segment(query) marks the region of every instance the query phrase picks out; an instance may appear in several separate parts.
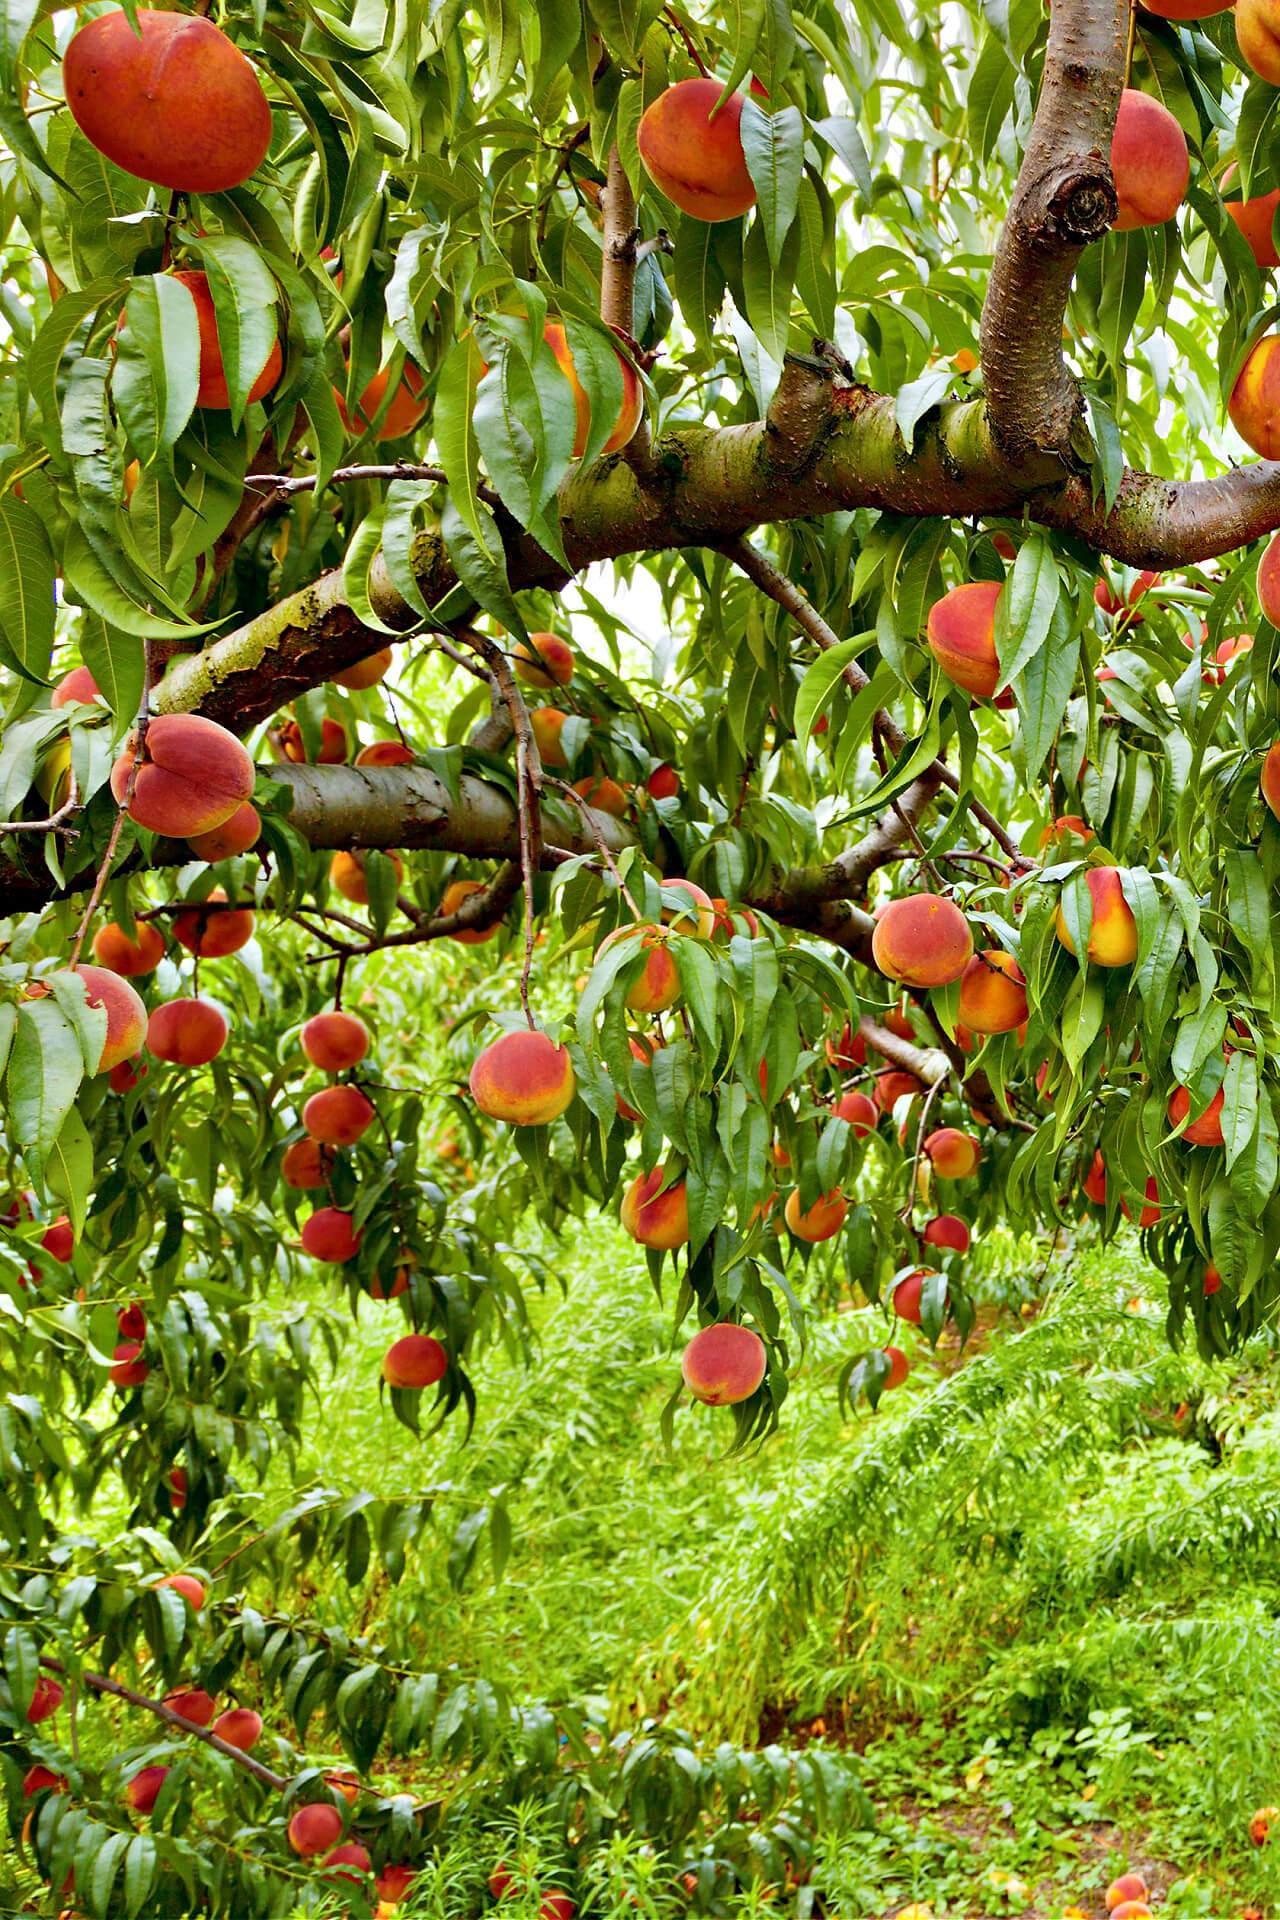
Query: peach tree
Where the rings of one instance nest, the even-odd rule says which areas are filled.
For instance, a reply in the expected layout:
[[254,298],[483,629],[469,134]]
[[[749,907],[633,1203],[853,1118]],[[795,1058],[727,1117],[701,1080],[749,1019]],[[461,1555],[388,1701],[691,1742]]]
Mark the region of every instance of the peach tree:
[[[666,1420],[704,1419],[738,1445],[775,1428],[813,1305],[868,1302],[838,1390],[864,1410],[906,1384],[922,1343],[973,1325],[972,1237],[1006,1226],[1057,1247],[1131,1219],[1167,1285],[1170,1335],[1222,1355],[1274,1316],[1277,1299],[1276,886],[1280,862],[1280,469],[1280,335],[1272,333],[1280,173],[1276,1],[1003,0],[918,14],[892,4],[457,0],[73,14],[14,0],[1,19],[5,362],[0,460],[0,882],[5,1208],[1,1229],[0,1758],[22,1855],[74,1912],[279,1913],[337,1892],[354,1912],[401,1901],[467,1797],[382,1796],[365,1778],[389,1750],[564,1809],[565,1883],[531,1898],[549,1915],[590,1907],[588,1804],[668,1847],[674,1897],[709,1912],[753,1872],[784,1880],[794,1820],[847,1787],[808,1760],[789,1777],[709,1769],[658,1729],[620,1787],[586,1720],[513,1704],[482,1679],[413,1672],[392,1648],[253,1601],[308,1557],[401,1579],[432,1509],[339,1484],[257,1520],[261,1477],[291,1460],[308,1394],[371,1299],[403,1316],[377,1382],[408,1429],[473,1415],[475,1360],[494,1342],[531,1349],[530,1294],[554,1278],[546,1237],[613,1210],[666,1292],[678,1361]],[[500,1501],[453,1542],[459,1565],[510,1545]],[[133,1745],[112,1759],[92,1728],[128,1725]],[[497,1874],[475,1906],[529,1890]]]

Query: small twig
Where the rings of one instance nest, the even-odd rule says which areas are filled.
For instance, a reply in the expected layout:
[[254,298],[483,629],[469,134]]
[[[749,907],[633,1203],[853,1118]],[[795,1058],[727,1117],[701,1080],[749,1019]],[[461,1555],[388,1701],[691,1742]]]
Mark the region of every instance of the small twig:
[[939,1078],[929,1087],[921,1107],[917,1129],[915,1148],[910,1168],[906,1201],[900,1216],[908,1230],[914,1231],[913,1222],[918,1174],[929,1111],[945,1081]]
[[79,809],[79,795],[75,772],[70,770],[67,799],[46,819],[35,821],[0,821],[0,833],[18,834],[53,831],[68,834],[78,830],[62,825],[68,816]]
[[584,821],[596,844],[605,865],[622,895],[634,919],[638,922],[643,918],[638,905],[622,877],[611,852],[602,834],[594,812],[583,797],[569,784],[554,778],[547,778],[545,784],[552,786],[560,791],[581,810]]
[[[383,464],[357,464],[338,469],[329,475],[326,484],[332,484],[371,480],[423,479],[442,484],[448,480],[444,470],[434,465],[403,461]],[[313,474],[295,475],[262,472],[247,475],[244,482],[245,487],[259,486],[289,495],[315,490],[318,476]]]
[[665,16],[678,32],[693,63],[704,78],[712,77],[706,64],[685,22],[674,6],[666,6],[664,10]]
[[590,120],[581,123],[559,150],[558,158],[545,194],[540,201],[536,231],[537,245],[540,252],[545,243],[550,210],[561,175],[568,170],[573,155],[587,139],[590,132]]
[[87,903],[73,942],[69,965],[72,970],[77,966],[90,923],[100,904],[135,789],[139,772],[144,758],[150,706],[151,670],[150,640],[143,639],[143,686],[140,706],[135,728],[135,746],[133,759],[125,789],[118,806],[115,820]]

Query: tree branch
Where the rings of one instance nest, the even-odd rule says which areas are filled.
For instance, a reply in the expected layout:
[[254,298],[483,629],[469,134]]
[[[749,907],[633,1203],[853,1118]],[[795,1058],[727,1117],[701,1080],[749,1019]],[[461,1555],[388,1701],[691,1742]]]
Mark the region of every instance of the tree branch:
[[[200,1739],[267,1786],[281,1793],[289,1782],[241,1749],[232,1745],[212,1731],[186,1719],[162,1702],[141,1693],[108,1676],[84,1670],[79,1676],[82,1683],[94,1692],[119,1698],[130,1705],[148,1712],[180,1731]],[[63,1663],[51,1657],[41,1656],[40,1667],[65,1675],[67,1670]]]

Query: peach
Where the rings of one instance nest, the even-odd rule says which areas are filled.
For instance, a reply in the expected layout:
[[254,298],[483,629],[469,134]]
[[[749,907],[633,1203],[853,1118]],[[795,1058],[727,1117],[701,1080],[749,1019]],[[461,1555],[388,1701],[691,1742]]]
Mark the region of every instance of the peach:
[[926,624],[926,643],[947,679],[977,697],[986,699],[994,695],[1000,676],[994,636],[995,609],[1003,588],[996,582],[969,582],[953,588],[931,607]]
[[617,818],[625,817],[629,807],[628,790],[608,776],[597,775],[588,777],[574,783],[574,789],[589,807]]
[[[379,443],[401,438],[413,430],[425,416],[429,402],[422,371],[406,361],[396,391],[376,432],[375,439]],[[333,391],[344,427],[349,435],[362,435],[368,432],[382,405],[390,375],[390,368],[383,368],[374,373],[354,407],[354,420],[348,410],[344,394],[335,386]],[[353,685],[351,681],[339,681],[345,685]]]
[[741,134],[743,96],[733,93],[715,113],[722,90],[719,80],[709,77],[683,79],[660,94],[642,114],[637,136],[640,157],[651,179],[679,210],[699,220],[710,223],[733,219],[747,212],[756,202],[756,190],[746,163]]
[[[1185,1142],[1199,1146],[1224,1146],[1221,1116],[1225,1098],[1225,1088],[1219,1087],[1212,1100],[1187,1125],[1181,1136]],[[1176,1127],[1186,1120],[1191,1108],[1190,1094],[1185,1087],[1179,1086],[1175,1090],[1168,1104],[1167,1112],[1170,1125]]]
[[600,953],[638,930],[641,934],[641,946],[645,956],[643,968],[627,990],[624,1003],[630,1011],[645,1014],[660,1013],[675,1005],[681,997],[682,985],[678,969],[670,949],[668,932],[657,926],[618,929],[602,943]]
[[40,1240],[41,1247],[53,1259],[64,1264],[70,1260],[75,1244],[74,1232],[68,1216],[60,1215],[45,1231]]
[[179,191],[204,194],[222,192],[246,182],[264,159],[272,137],[271,109],[254,67],[219,28],[199,15],[138,9],[136,30],[122,9],[94,18],[71,38],[63,62],[63,87],[71,114],[89,142],[115,164],[138,178]]
[[972,935],[964,915],[952,901],[934,893],[919,893],[890,901],[876,921],[872,944],[874,962],[887,977],[914,988],[938,988],[962,977],[974,954]]
[[304,1105],[302,1116],[303,1125],[312,1139],[322,1144],[338,1147],[351,1146],[362,1137],[374,1120],[376,1111],[371,1101],[357,1086],[346,1084],[325,1089],[311,1096]]
[[969,1177],[974,1173],[981,1159],[980,1143],[970,1135],[950,1126],[933,1130],[924,1140],[924,1150],[939,1178],[953,1179]]
[[848,1073],[866,1063],[866,1042],[861,1032],[855,1030],[847,1021],[837,1039],[827,1038],[824,1044],[827,1059],[832,1066],[842,1073]]
[[[1146,1230],[1158,1224],[1161,1217],[1158,1186],[1154,1176],[1147,1176],[1144,1189],[1144,1204],[1140,1210],[1138,1223],[1141,1229]],[[1127,1202],[1122,1200],[1121,1209],[1126,1219],[1132,1219],[1132,1214]]]
[[217,1711],[214,1699],[203,1689],[192,1689],[180,1688],[165,1694],[163,1704],[191,1724],[207,1729],[214,1719]]
[[80,666],[69,671],[54,687],[51,696],[51,706],[57,710],[71,704],[91,703],[101,697],[94,677],[88,667]]
[[[107,1032],[96,1072],[108,1072],[140,1050],[146,1030],[147,1014],[141,998],[127,980],[102,967],[83,963],[74,970],[84,984],[86,1005],[104,1009],[107,1017]],[[47,981],[35,983],[42,990],[47,987]]]
[[1257,591],[1260,605],[1265,616],[1272,625],[1280,628],[1280,534],[1274,534],[1268,544],[1259,563],[1257,573]]
[[[441,917],[454,914],[465,900],[486,891],[485,882],[464,879],[451,882],[442,895],[437,911]],[[496,937],[503,923],[503,915],[499,914],[496,920],[464,928],[448,936],[463,944],[483,944]]]
[[[712,898],[700,887],[685,878],[663,879],[662,886],[664,901],[662,921],[679,934],[696,934],[705,939],[710,939],[714,935],[716,920],[716,909]],[[673,903],[670,898],[673,893],[677,897]]]
[[680,781],[678,773],[669,763],[662,762],[648,775],[645,783],[648,794],[656,801],[674,797],[680,791]]
[[850,1126],[856,1138],[863,1139],[875,1131],[879,1116],[875,1103],[862,1092],[854,1090],[846,1093],[833,1105],[832,1112],[834,1117],[843,1121]]
[[576,1910],[575,1904],[567,1894],[559,1890],[551,1890],[541,1897],[536,1920],[575,1920]]
[[204,1584],[195,1576],[181,1573],[166,1576],[156,1583],[157,1589],[166,1588],[177,1592],[197,1612],[202,1611],[207,1596]]
[[331,676],[331,682],[349,690],[365,690],[373,686],[383,679],[393,664],[393,649],[388,645]]
[[1257,1810],[1251,1818],[1249,1824],[1249,1837],[1255,1846],[1261,1846],[1269,1841],[1273,1828],[1280,1823],[1280,1808],[1273,1806],[1266,1806]]
[[213,888],[205,901],[175,916],[172,925],[173,934],[180,944],[199,957],[206,958],[225,957],[243,948],[254,935],[255,917],[253,910],[238,908],[223,910],[227,897],[224,888]]
[[254,1710],[243,1707],[233,1707],[224,1711],[213,1723],[212,1732],[227,1744],[241,1751],[248,1752],[256,1745],[263,1731],[262,1717]]
[[123,1339],[143,1340],[146,1330],[146,1315],[139,1301],[131,1301],[126,1307],[118,1309],[116,1314],[117,1330]]
[[370,1297],[376,1301],[399,1298],[407,1291],[410,1283],[409,1265],[401,1265],[396,1268],[389,1288],[385,1285],[381,1276],[376,1273],[371,1279],[369,1289]]
[[1272,86],[1280,85],[1280,23],[1277,19],[1274,0],[1237,0],[1235,11],[1235,30],[1238,47],[1249,67]]
[[42,1791],[65,1792],[67,1787],[67,1780],[41,1764],[37,1763],[29,1768],[23,1776],[22,1786],[23,1798],[30,1798]]
[[1120,208],[1112,227],[1119,232],[1160,225],[1172,219],[1186,196],[1190,174],[1190,161],[1185,135],[1173,114],[1159,100],[1132,88],[1123,90],[1114,130],[1110,161]]
[[1205,1298],[1210,1297],[1220,1291],[1222,1286],[1222,1279],[1220,1271],[1210,1262],[1205,1269],[1203,1281],[1203,1291]]
[[64,1697],[63,1685],[42,1673],[37,1676],[26,1718],[28,1724],[37,1725],[52,1717],[57,1711]]
[[345,1071],[358,1064],[367,1056],[371,1044],[369,1031],[363,1019],[338,1009],[315,1015],[305,1022],[300,1031],[300,1043],[305,1056],[313,1066],[330,1073]]
[[655,1168],[651,1173],[637,1177],[624,1192],[620,1213],[621,1225],[638,1244],[660,1251],[672,1251],[688,1242],[689,1230],[686,1187],[682,1180],[664,1187],[665,1176],[661,1168]]
[[548,632],[533,632],[526,641],[519,641],[512,654],[516,676],[526,684],[543,689],[567,685],[573,677],[575,662],[574,652],[570,644],[558,635]]
[[740,904],[731,905],[725,897],[713,896],[710,902],[714,911],[713,936],[717,941],[728,942],[736,933],[745,933],[748,938],[758,938],[760,931],[760,921],[752,909]]
[[1041,833],[1038,844],[1039,850],[1044,851],[1049,848],[1067,845],[1073,839],[1086,843],[1094,839],[1093,829],[1078,815],[1064,815],[1055,818]]
[[356,755],[354,765],[359,766],[385,767],[412,763],[414,757],[413,749],[401,740],[386,739],[373,742],[361,748]]
[[188,1480],[185,1468],[173,1465],[166,1477],[172,1510],[176,1513],[184,1510],[188,1497]]
[[[585,450],[589,435],[591,410],[589,397],[578,379],[575,365],[564,327],[559,322],[549,321],[544,326],[544,341],[568,381],[574,398],[576,422],[572,456],[579,459]],[[643,411],[643,392],[635,369],[622,354],[617,354],[623,385],[623,395],[616,418],[601,451],[602,455],[614,454],[629,443],[637,430]]]
[[281,1159],[281,1176],[287,1186],[296,1190],[311,1190],[327,1186],[334,1163],[334,1156],[331,1150],[309,1137],[292,1142],[286,1149]]
[[956,1215],[942,1214],[929,1221],[922,1236],[924,1244],[951,1250],[964,1254],[968,1251],[970,1244],[970,1232],[966,1223]]
[[350,1213],[334,1207],[327,1207],[316,1210],[302,1227],[301,1240],[304,1251],[314,1258],[330,1264],[343,1264],[354,1257],[362,1241],[362,1232],[355,1229]]
[[[1135,917],[1124,895],[1120,869],[1102,866],[1088,869],[1084,878],[1092,903],[1092,918],[1087,945],[1087,959],[1094,964],[1110,968],[1130,965],[1136,957],[1138,949],[1138,931]],[[1076,951],[1060,905],[1055,922],[1057,938],[1073,955]]]
[[1009,1032],[1023,1024],[1029,1016],[1025,977],[1014,955],[1001,950],[984,950],[974,954],[960,979],[958,1018],[974,1032],[989,1035]]
[[169,1772],[169,1768],[161,1765],[153,1765],[143,1768],[129,1780],[125,1790],[125,1799],[132,1810],[143,1815],[150,1814],[154,1808]]
[[1280,255],[1277,251],[1273,235],[1274,218],[1280,203],[1280,188],[1252,197],[1244,201],[1224,200],[1225,210],[1235,223],[1259,267],[1264,270],[1280,268]]
[[1097,1149],[1082,1183],[1082,1190],[1091,1203],[1102,1206],[1106,1204],[1107,1190],[1107,1173],[1105,1160],[1100,1149]]
[[915,1325],[920,1325],[922,1316],[922,1293],[926,1281],[934,1276],[926,1269],[915,1269],[896,1284],[893,1290],[890,1303],[895,1316]]
[[375,1878],[375,1889],[380,1901],[390,1905],[401,1903],[417,1874],[415,1869],[403,1864],[389,1862]]
[[[345,727],[338,721],[325,717],[320,724],[320,745],[315,764],[329,765],[345,763],[349,756],[349,739]],[[278,731],[279,745],[286,759],[292,763],[309,764],[309,750],[298,721],[291,718],[283,723]]]
[[1260,790],[1268,807],[1276,818],[1280,821],[1280,740],[1270,747],[1263,761],[1260,776]]
[[1105,1894],[1105,1903],[1108,1913],[1114,1912],[1115,1908],[1127,1901],[1146,1901],[1148,1894],[1147,1884],[1141,1875],[1134,1873],[1127,1873],[1120,1876],[1109,1885]]
[[1125,1901],[1112,1910],[1111,1920],[1154,1920],[1153,1911],[1145,1901]]
[[529,720],[540,759],[544,767],[558,770],[568,767],[568,758],[561,743],[561,734],[565,723],[569,716],[562,710],[551,707],[539,707],[530,711]]
[[1233,0],[1141,0],[1144,10],[1162,18],[1181,21],[1197,20],[1210,17],[1226,10],[1233,4]]
[[888,1364],[888,1375],[884,1382],[884,1391],[895,1389],[904,1383],[910,1371],[910,1364],[905,1354],[899,1349],[893,1346],[887,1346],[881,1351]]
[[822,1242],[835,1236],[843,1226],[848,1210],[848,1201],[838,1188],[818,1198],[810,1208],[802,1210],[799,1187],[789,1194],[784,1211],[784,1217],[787,1227],[796,1238],[811,1244]]
[[1143,617],[1133,611],[1139,602],[1151,588],[1159,583],[1162,576],[1158,571],[1142,571],[1137,575],[1124,600],[1116,595],[1105,575],[1099,577],[1094,590],[1094,601],[1106,615],[1113,618],[1122,614],[1127,614],[1126,627],[1133,627],[1143,624]]
[[[334,854],[330,864],[329,879],[335,891],[353,904],[367,905],[369,900],[368,881],[361,853],[342,851]],[[403,863],[398,852],[384,850],[392,863],[397,883],[403,878]]]
[[328,1851],[339,1839],[342,1831],[343,1819],[337,1808],[327,1801],[304,1805],[295,1811],[288,1822],[287,1836],[290,1847],[301,1857],[308,1858]]
[[682,1356],[681,1371],[684,1383],[694,1398],[706,1405],[735,1405],[751,1397],[759,1388],[767,1369],[767,1352],[763,1341],[753,1330],[731,1322],[703,1326],[690,1340]]
[[361,1783],[358,1775],[348,1769],[337,1768],[326,1771],[323,1776],[325,1784],[341,1795],[351,1805],[358,1799],[361,1789]]
[[434,1384],[444,1377],[448,1367],[448,1354],[440,1341],[430,1336],[414,1333],[400,1338],[387,1350],[382,1363],[383,1377],[392,1388],[419,1390]]
[[348,1880],[359,1880],[372,1872],[372,1860],[366,1848],[358,1842],[349,1842],[335,1848],[327,1854],[322,1864],[326,1870],[331,1870],[338,1877]]
[[156,1057],[171,1063],[191,1067],[207,1065],[221,1053],[228,1037],[228,1023],[222,1011],[210,1002],[199,998],[180,998],[163,1004],[152,1011],[146,1030],[147,1047]]
[[[220,342],[213,298],[206,274],[198,271],[178,271],[171,276],[187,288],[195,305],[199,344],[199,370],[196,403],[199,408],[227,411],[231,406],[231,399]],[[263,364],[249,386],[248,401],[259,401],[278,384],[283,366],[282,352],[278,336],[273,339]]]
[[479,1109],[489,1117],[518,1125],[545,1125],[565,1113],[576,1093],[576,1075],[567,1048],[557,1045],[543,1032],[519,1028],[504,1034],[479,1053],[469,1075],[470,1092]]
[[150,1369],[139,1342],[131,1341],[116,1344],[113,1350],[113,1363],[108,1370],[108,1377],[114,1385],[127,1388],[142,1385]]
[[1252,651],[1254,644],[1253,636],[1241,635],[1221,641],[1214,651],[1213,664],[1202,673],[1203,683],[1211,685],[1221,685],[1226,683],[1229,668],[1233,662]]
[[[629,1037],[629,1049],[633,1059],[644,1064],[650,1063],[655,1049],[654,1045],[649,1041],[642,1042],[633,1037]],[[626,1103],[620,1095],[615,1095],[615,1102],[619,1115],[632,1123],[639,1124],[642,1119],[642,1115]]]
[[188,836],[188,845],[195,856],[211,864],[248,851],[257,844],[261,834],[261,819],[255,807],[247,801],[240,805],[227,821],[205,833]]
[[[219,827],[252,795],[255,778],[254,764],[239,739],[219,724],[194,714],[157,715],[147,727],[142,757],[128,811],[134,822],[150,831],[183,838]],[[111,788],[118,802],[124,801],[137,747],[132,735],[111,769]]]
[[1240,436],[1253,450],[1271,461],[1280,455],[1280,334],[1272,333],[1260,338],[1245,359],[1228,400],[1228,415]]
[[923,1083],[913,1074],[898,1069],[877,1074],[874,1091],[875,1102],[882,1113],[889,1113],[901,1098],[913,1096],[923,1091]]

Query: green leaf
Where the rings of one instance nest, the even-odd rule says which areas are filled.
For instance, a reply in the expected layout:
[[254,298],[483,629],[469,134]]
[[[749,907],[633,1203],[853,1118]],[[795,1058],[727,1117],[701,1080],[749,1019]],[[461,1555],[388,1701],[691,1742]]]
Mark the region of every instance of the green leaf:
[[[1011,574],[997,601],[995,619],[995,643],[1001,671],[1000,688],[1007,686],[1040,651],[1048,639],[1061,598],[1061,584],[1057,565],[1049,540],[1039,533],[1031,535],[1020,544]],[[1060,644],[1068,645],[1069,631],[1061,631]]]
[[11,493],[0,494],[0,627],[17,664],[28,677],[46,683],[55,631],[54,560],[45,528],[32,508]]
[[476,392],[484,364],[473,335],[469,333],[448,350],[438,376],[433,415],[433,431],[437,452],[449,485],[449,504],[479,544],[486,540],[479,499],[479,445],[474,418]]
[[113,397],[132,445],[143,465],[149,467],[172,450],[188,423],[195,407],[200,374],[200,339],[195,301],[187,285],[171,274],[149,274],[132,281],[125,305],[125,323],[117,336],[117,353],[111,381]]
[[789,106],[774,112],[766,112],[749,97],[744,100],[741,119],[741,136],[747,167],[757,191],[757,219],[763,227],[769,257],[775,269],[780,262],[787,237],[796,216],[803,167],[805,128],[799,109]]
[[66,1117],[48,1157],[45,1168],[45,1182],[50,1192],[62,1200],[67,1209],[78,1239],[83,1232],[87,1203],[93,1187],[94,1173],[94,1152],[92,1143],[80,1113],[73,1107]]
[[830,116],[814,123],[813,131],[823,139],[843,162],[854,181],[863,200],[869,203],[873,195],[873,184],[870,163],[861,134],[854,120],[844,116]]
[[218,342],[228,391],[231,428],[239,429],[252,387],[263,372],[279,336],[278,286],[265,258],[251,242],[234,234],[201,237],[195,248],[206,271],[215,312]]
[[50,998],[24,1002],[18,1007],[17,1024],[6,1074],[8,1106],[14,1140],[19,1146],[33,1150],[41,1161],[52,1151],[85,1074],[80,1037],[75,1026],[55,1000]]
[[118,719],[131,722],[139,712],[143,688],[145,663],[143,648],[137,637],[114,630],[96,613],[87,610],[80,621],[79,638],[81,657],[91,673],[99,690]]

